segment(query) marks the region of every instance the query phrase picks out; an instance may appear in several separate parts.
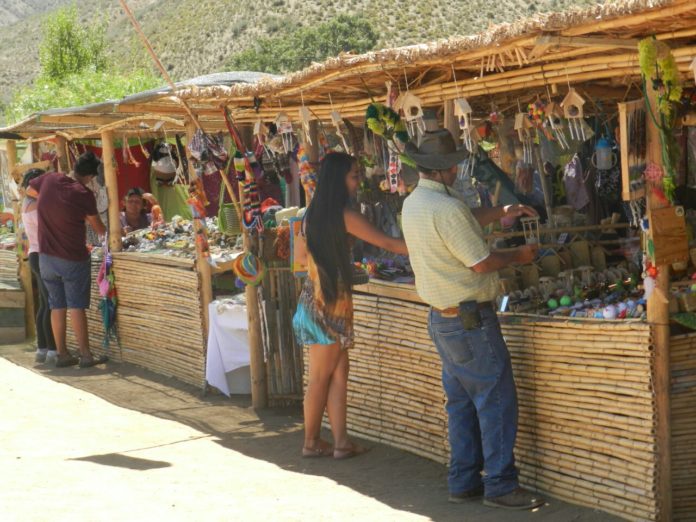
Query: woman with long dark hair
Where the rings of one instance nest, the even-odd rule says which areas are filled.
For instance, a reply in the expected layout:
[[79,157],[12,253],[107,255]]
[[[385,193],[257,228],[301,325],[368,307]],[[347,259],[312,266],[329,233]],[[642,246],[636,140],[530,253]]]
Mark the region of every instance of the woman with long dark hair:
[[[364,448],[348,440],[346,424],[347,384],[349,367],[347,350],[353,344],[353,313],[351,292],[353,268],[351,257],[351,245],[353,237],[399,254],[408,254],[404,240],[390,237],[371,225],[361,214],[350,208],[350,199],[356,195],[361,180],[357,159],[345,153],[330,153],[323,159],[319,172],[315,194],[306,212],[304,224],[308,250],[308,276],[299,300],[293,324],[298,340],[308,347],[309,357],[308,380],[304,403],[305,436],[302,453],[304,457],[332,456],[337,459],[348,458],[364,452]],[[326,409],[328,414],[334,441],[333,447],[320,438],[321,420]]]

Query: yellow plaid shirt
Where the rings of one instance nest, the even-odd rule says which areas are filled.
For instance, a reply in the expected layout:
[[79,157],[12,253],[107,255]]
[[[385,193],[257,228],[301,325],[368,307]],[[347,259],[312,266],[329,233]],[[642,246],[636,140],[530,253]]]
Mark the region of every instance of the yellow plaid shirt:
[[443,184],[432,180],[420,179],[417,187],[404,203],[402,213],[402,227],[409,252],[410,262],[414,272],[417,292],[423,301],[437,308],[443,309],[456,306],[459,302],[473,300],[481,302],[494,300],[497,293],[498,273],[476,273],[470,268],[489,256],[490,251],[483,237],[482,228],[464,202],[456,196],[456,191],[450,189],[451,196],[447,195]]

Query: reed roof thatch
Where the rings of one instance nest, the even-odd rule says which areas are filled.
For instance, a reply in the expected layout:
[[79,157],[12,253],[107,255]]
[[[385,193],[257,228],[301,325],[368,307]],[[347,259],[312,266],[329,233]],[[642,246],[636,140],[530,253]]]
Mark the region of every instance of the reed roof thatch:
[[503,107],[516,105],[516,101],[543,93],[550,95],[567,92],[568,84],[579,85],[592,96],[607,100],[619,100],[640,83],[637,47],[638,39],[653,35],[669,43],[684,75],[696,52],[696,0],[623,0],[604,4],[587,9],[537,15],[519,22],[496,25],[478,34],[416,45],[380,50],[359,55],[343,54],[282,77],[262,76],[243,82],[180,82],[175,92],[165,89],[132,96],[104,106],[104,112],[97,115],[83,108],[67,109],[59,116],[44,113],[5,130],[18,133],[47,132],[51,123],[62,124],[67,135],[78,137],[90,132],[88,126],[79,132],[67,127],[77,120],[81,126],[91,118],[95,121],[92,130],[122,120],[127,131],[139,132],[135,123],[138,115],[168,115],[182,126],[187,114],[181,104],[182,98],[189,105],[204,127],[212,130],[224,128],[221,107],[228,107],[239,123],[273,119],[281,109],[294,118],[299,107],[306,104],[320,120],[330,121],[330,112],[337,108],[347,118],[361,118],[368,103],[373,99],[384,99],[387,81],[401,91],[407,90],[419,96],[425,106],[441,106],[443,101],[463,96],[468,98],[476,111],[488,110],[492,101]]

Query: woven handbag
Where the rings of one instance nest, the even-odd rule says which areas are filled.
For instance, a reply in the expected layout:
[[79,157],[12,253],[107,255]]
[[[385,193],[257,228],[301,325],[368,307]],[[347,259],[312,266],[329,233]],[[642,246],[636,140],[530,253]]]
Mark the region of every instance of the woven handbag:
[[225,190],[225,185],[224,181],[221,181],[221,185],[219,201],[218,221],[220,230],[226,235],[237,236],[242,234],[241,222],[234,203],[232,202],[226,203],[224,202]]

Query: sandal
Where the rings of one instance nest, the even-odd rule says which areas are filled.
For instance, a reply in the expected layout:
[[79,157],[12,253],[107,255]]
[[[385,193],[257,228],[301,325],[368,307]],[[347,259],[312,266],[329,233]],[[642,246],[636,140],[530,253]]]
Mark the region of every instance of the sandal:
[[351,445],[347,447],[343,448],[334,448],[333,453],[333,458],[339,460],[347,459],[361,455],[369,451],[369,449],[351,442]]
[[97,365],[106,363],[109,360],[107,356],[103,355],[97,357],[93,357],[90,359],[81,358],[79,362],[79,368],[89,368]]
[[63,356],[58,356],[56,359],[56,368],[63,368],[76,365],[80,362],[79,359],[70,354]]
[[322,440],[318,440],[315,447],[310,448],[305,446],[302,449],[302,458],[311,458],[326,457],[334,455],[334,450],[332,446],[327,442]]

